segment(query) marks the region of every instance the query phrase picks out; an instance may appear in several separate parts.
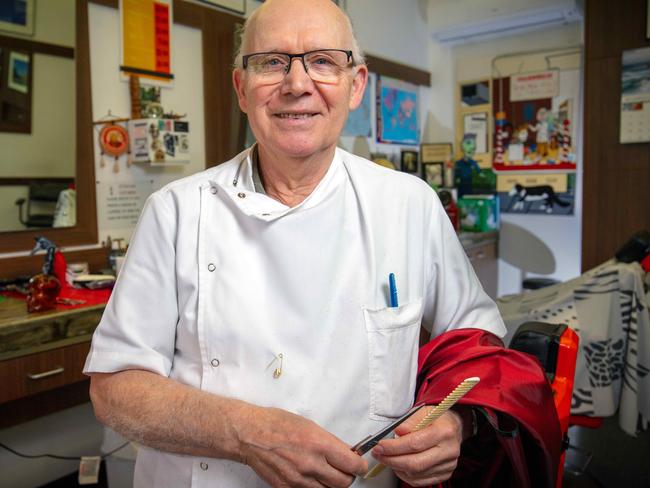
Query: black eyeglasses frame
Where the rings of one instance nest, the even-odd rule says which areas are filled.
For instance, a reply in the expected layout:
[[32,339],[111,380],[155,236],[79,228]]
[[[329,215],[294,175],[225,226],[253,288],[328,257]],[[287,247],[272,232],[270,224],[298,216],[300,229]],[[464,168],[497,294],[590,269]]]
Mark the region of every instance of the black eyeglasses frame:
[[248,69],[248,61],[250,57],[259,55],[272,54],[277,54],[289,56],[289,62],[285,70],[285,74],[289,72],[294,58],[300,58],[302,64],[306,72],[308,71],[305,61],[305,56],[316,52],[327,51],[333,51],[342,52],[347,55],[347,62],[354,64],[353,54],[351,50],[335,49],[316,49],[304,53],[294,54],[274,51],[268,52],[258,52],[242,56],[242,63],[243,69]]

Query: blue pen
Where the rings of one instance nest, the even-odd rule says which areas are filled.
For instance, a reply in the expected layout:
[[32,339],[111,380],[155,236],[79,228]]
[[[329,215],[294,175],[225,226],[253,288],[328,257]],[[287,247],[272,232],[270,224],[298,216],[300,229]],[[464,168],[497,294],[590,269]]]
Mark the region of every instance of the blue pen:
[[399,307],[398,306],[397,288],[396,287],[395,274],[390,272],[389,277],[390,300],[390,307],[395,308]]

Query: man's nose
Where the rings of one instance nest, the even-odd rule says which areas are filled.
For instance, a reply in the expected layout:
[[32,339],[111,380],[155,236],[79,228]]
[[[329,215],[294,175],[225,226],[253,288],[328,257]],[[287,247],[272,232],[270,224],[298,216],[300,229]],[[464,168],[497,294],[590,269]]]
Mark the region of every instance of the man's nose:
[[[285,92],[294,94],[295,95],[300,95],[311,90],[313,87],[313,83],[302,58],[293,58],[290,63],[288,70],[283,81],[283,85]],[[298,65],[294,68],[296,60]]]

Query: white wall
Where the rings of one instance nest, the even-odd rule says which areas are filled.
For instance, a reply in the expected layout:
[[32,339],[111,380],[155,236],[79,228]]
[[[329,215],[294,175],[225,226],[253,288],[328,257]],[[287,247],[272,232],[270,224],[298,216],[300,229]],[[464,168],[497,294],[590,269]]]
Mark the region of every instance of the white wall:
[[396,62],[425,70],[430,70],[427,12],[427,0],[410,0],[397,2],[393,0],[347,0],[347,11],[352,21],[354,30],[361,47],[366,52]]

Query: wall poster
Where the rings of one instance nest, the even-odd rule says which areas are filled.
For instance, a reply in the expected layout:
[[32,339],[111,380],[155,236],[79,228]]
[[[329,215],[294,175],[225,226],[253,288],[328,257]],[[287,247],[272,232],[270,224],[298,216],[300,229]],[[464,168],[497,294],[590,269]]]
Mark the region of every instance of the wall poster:
[[560,215],[573,215],[575,199],[575,174],[560,173],[514,174],[497,174],[497,193],[499,197],[501,213]]
[[418,89],[417,85],[386,77],[380,76],[377,85],[377,123],[378,141],[383,143],[406,144],[418,145],[419,141]]
[[621,96],[620,143],[631,143],[650,142],[650,48],[634,49],[622,53]]
[[577,135],[575,120],[576,114],[575,100],[579,100],[580,81],[579,70],[568,70],[562,71],[553,70],[492,80],[495,120],[493,168],[495,172],[522,171],[538,171],[551,172],[576,170],[576,153],[574,145]]
[[147,79],[148,83],[155,83],[167,85],[173,80],[171,52],[171,43],[173,19],[172,0],[120,0],[121,56],[120,70],[126,79],[132,74]]
[[475,134],[475,152],[481,154],[488,152],[488,112],[480,112],[478,113],[468,113],[463,116],[463,120],[464,134]]

